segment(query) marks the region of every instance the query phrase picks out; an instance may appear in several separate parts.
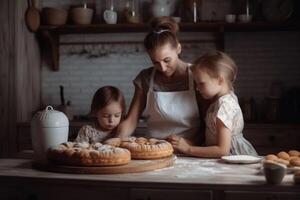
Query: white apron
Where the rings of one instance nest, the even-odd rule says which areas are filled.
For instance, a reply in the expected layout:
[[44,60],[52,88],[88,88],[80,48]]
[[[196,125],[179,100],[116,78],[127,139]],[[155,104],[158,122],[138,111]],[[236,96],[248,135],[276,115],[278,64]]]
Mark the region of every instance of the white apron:
[[200,126],[199,112],[196,99],[194,88],[193,78],[190,69],[188,70],[189,76],[188,75],[189,83],[189,89],[184,91],[165,92],[159,91],[154,91],[153,86],[154,79],[156,70],[154,68],[150,78],[149,89],[147,95],[147,99],[145,111],[144,113],[148,118],[147,122],[148,132],[146,136],[151,137],[163,139],[172,134],[175,134],[189,139],[198,134]]

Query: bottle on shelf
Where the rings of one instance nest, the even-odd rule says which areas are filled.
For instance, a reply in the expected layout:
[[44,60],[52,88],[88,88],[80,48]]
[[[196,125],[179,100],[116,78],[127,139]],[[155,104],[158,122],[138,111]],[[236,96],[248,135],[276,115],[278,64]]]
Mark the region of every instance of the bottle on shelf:
[[184,21],[188,22],[192,22],[195,23],[199,22],[200,16],[201,1],[197,0],[185,0],[183,4],[184,4],[183,7],[184,8],[182,12],[183,17]]
[[123,12],[123,18],[124,23],[140,23],[139,6],[139,0],[126,0],[125,2],[125,6]]

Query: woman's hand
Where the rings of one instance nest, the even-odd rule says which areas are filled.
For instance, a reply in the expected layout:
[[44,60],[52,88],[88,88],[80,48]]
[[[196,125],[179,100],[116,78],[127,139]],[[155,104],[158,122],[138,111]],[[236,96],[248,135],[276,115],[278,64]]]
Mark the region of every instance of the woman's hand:
[[146,104],[146,99],[144,98],[143,91],[137,87],[135,87],[134,97],[133,97],[128,113],[125,120],[122,121],[119,125],[116,130],[116,137],[124,138],[128,137],[133,133],[137,126],[140,113],[142,113]]
[[174,135],[172,135],[167,138],[167,139],[172,145],[174,149],[179,151],[183,153],[188,153],[188,152],[190,148],[190,143],[189,145],[188,141],[181,137]]

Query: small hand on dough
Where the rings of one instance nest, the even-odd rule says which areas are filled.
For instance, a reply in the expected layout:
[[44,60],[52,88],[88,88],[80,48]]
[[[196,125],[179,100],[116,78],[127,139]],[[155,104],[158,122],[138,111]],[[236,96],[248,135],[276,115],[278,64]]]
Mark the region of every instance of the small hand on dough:
[[167,139],[172,145],[174,149],[175,149],[181,152],[186,153],[187,153],[190,147],[189,143],[183,138],[179,136],[174,135],[170,135]]

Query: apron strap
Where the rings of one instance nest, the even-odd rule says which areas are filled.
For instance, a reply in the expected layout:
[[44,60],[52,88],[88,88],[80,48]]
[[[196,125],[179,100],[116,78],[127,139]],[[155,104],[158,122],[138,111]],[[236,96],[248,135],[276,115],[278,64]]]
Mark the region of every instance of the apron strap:
[[189,86],[189,91],[194,91],[194,81],[191,69],[188,67],[188,72]]
[[151,73],[149,85],[149,91],[153,91],[154,78],[156,70],[154,67]]

